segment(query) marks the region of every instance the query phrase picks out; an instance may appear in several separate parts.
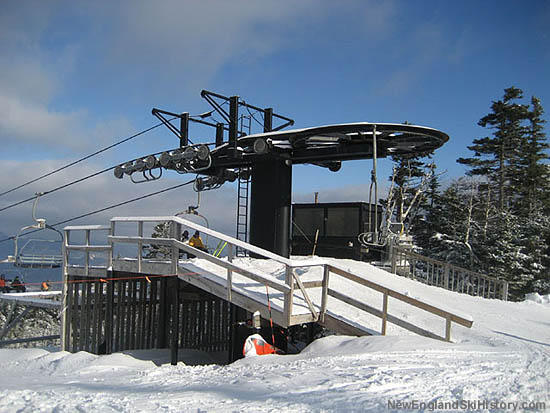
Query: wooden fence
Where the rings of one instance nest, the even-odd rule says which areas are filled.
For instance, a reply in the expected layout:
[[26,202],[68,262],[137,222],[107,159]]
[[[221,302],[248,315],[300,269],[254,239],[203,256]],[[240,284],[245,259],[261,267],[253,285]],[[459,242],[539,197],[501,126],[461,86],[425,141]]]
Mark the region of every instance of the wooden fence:
[[394,247],[392,255],[392,272],[396,274],[417,280],[426,284],[441,287],[448,290],[486,298],[500,299],[506,301],[508,296],[508,282],[456,266],[449,263],[426,257],[415,253],[408,249]]
[[71,352],[86,351],[98,354],[108,354],[119,351],[137,349],[166,348],[173,342],[180,348],[195,349],[211,352],[226,351],[230,346],[232,308],[228,302],[203,291],[196,289],[175,277],[151,278],[147,282],[141,275],[114,273],[108,283],[99,279],[77,277],[69,277],[68,281],[64,347]]
[[[337,333],[365,335],[369,333],[329,306],[328,297],[344,302],[356,308],[381,318],[381,333],[385,335],[388,322],[425,336],[451,341],[451,323],[472,327],[471,319],[411,297],[321,260],[293,261],[178,217],[121,217],[112,219],[110,227],[65,227],[64,258],[65,290],[65,313],[62,333],[64,348],[71,351],[85,350],[95,352],[110,352],[136,348],[171,347],[174,359],[178,347],[197,348],[212,351],[227,347],[228,328],[233,308],[240,307],[252,312],[259,310],[264,318],[273,317],[273,321],[283,327],[308,322],[319,322]],[[389,310],[389,297],[441,317],[445,322],[445,335],[439,335],[392,315]],[[218,276],[224,277],[224,285],[209,283],[207,277],[188,277],[180,272],[179,261],[180,250],[187,252],[222,267]],[[286,276],[284,282],[232,261],[237,247],[283,264]],[[228,257],[224,259],[205,253],[179,241],[182,227],[194,229],[227,243]],[[277,310],[247,296],[242,288],[235,288],[232,281],[235,272],[258,284],[282,293],[283,309]],[[341,277],[383,294],[382,308],[377,308],[341,293],[330,285],[334,277]],[[144,237],[144,223],[153,224],[157,222],[170,222],[171,235],[167,238]],[[142,257],[143,246],[152,244],[169,247],[170,255],[161,261]],[[323,280],[301,281],[296,268],[318,266],[323,268]],[[113,257],[113,249],[117,245],[133,245],[138,252],[136,258]],[[90,245],[92,231],[108,231],[108,245]],[[205,290],[201,299],[192,300],[180,286],[191,284]],[[137,236],[120,235],[117,230],[120,223],[135,223]],[[69,235],[71,231],[85,231],[85,242],[81,245],[71,244]],[[107,252],[108,258],[103,266],[91,265],[91,260],[96,252]],[[309,314],[294,314],[293,309],[297,298],[309,308]],[[322,289],[320,302],[312,300],[308,289]],[[71,263],[69,257],[73,251],[84,256],[80,264]],[[123,265],[131,269],[124,273],[116,265]],[[148,282],[143,274],[158,274],[158,278],[151,276]],[[108,282],[101,281],[102,276],[108,278]],[[168,282],[178,283],[169,288]]]
[[[420,335],[445,341],[451,341],[451,326],[453,322],[468,328],[472,327],[473,321],[469,318],[465,317],[435,306],[418,299],[413,298],[345,270],[332,265],[326,265],[324,269],[322,300],[321,309],[321,321],[327,323],[328,295],[334,298],[375,316],[381,318],[381,334],[385,336],[388,322]],[[440,317],[445,320],[445,335],[441,336],[395,316],[389,313],[389,296],[402,302]],[[336,275],[352,281],[360,285],[381,293],[383,297],[381,309],[376,308],[361,301],[350,297],[330,288],[330,280]]]

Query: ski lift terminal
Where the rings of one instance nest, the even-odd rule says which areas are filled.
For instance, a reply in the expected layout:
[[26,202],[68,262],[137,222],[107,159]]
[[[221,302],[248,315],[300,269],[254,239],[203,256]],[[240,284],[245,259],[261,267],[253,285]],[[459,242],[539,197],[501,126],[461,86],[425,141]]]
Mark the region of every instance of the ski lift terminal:
[[[331,125],[289,130],[285,129],[295,123],[291,118],[275,113],[271,107],[262,108],[248,104],[238,96],[229,97],[204,90],[200,94],[214,110],[194,117],[187,113],[179,114],[158,109],[152,109],[153,115],[160,119],[179,139],[179,146],[160,155],[147,155],[137,160],[124,163],[115,168],[114,175],[121,180],[126,174],[136,183],[160,178],[163,169],[173,170],[179,173],[194,173],[198,175],[194,187],[197,192],[218,188],[226,182],[251,178],[250,203],[250,243],[288,258],[290,247],[292,165],[297,164],[313,164],[337,172],[343,161],[365,159],[373,159],[375,207],[377,203],[376,160],[392,155],[411,156],[431,153],[449,140],[448,135],[441,131],[427,127],[407,124],[363,122]],[[263,129],[262,133],[246,134],[239,126],[239,112],[240,108],[259,113],[263,119]],[[202,124],[215,129],[215,140],[210,143],[193,143],[189,137],[189,122]],[[224,121],[215,123],[204,120],[216,112]],[[132,175],[140,172],[144,178],[136,182]],[[180,119],[179,129],[171,123],[173,119]],[[374,211],[373,218],[378,219],[378,212]],[[379,228],[376,221],[372,227]]]

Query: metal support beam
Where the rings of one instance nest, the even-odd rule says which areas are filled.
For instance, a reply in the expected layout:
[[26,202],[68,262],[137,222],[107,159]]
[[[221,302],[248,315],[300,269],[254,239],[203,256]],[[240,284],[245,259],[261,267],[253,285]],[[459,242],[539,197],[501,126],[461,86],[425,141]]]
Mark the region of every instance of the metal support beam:
[[223,144],[224,136],[224,124],[222,123],[217,123],[216,128],[216,147],[220,146]]
[[264,133],[271,132],[273,128],[272,126],[273,118],[273,109],[271,108],[267,108],[265,109],[264,110]]
[[289,257],[290,253],[289,247],[290,229],[291,196],[292,176],[292,165],[281,159],[273,159],[268,161],[255,163],[252,168],[251,193],[250,222],[250,243],[254,245],[268,250],[285,257]]
[[232,157],[237,157],[237,146],[238,124],[238,103],[239,97],[237,96],[230,97],[229,126],[229,149]]
[[186,112],[181,114],[180,121],[180,147],[185,147],[188,145],[189,127],[189,113]]

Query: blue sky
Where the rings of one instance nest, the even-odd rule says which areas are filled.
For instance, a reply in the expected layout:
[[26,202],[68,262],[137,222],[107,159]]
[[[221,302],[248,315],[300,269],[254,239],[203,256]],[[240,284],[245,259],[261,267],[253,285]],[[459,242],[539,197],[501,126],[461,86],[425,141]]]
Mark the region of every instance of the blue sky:
[[[452,137],[434,158],[448,181],[465,172],[455,159],[469,154],[466,147],[473,139],[488,134],[476,122],[489,111],[490,103],[502,97],[504,88],[514,85],[524,90],[526,101],[535,94],[550,111],[550,1],[320,1],[316,0],[216,1],[4,1],[0,7],[0,145],[0,187],[2,191],[156,123],[150,112],[153,106],[176,112],[202,113],[210,107],[198,95],[203,88],[227,95],[237,94],[257,106],[271,106],[278,112],[296,119],[296,127],[360,121],[381,122],[409,122],[441,129]],[[41,200],[40,211],[54,222],[172,185],[188,177],[167,174],[163,180],[148,185],[135,185],[106,176]],[[321,191],[321,200],[366,200],[371,162],[348,162],[337,175],[315,166],[294,167],[294,191],[296,200],[313,200],[313,191]],[[177,146],[176,140],[167,130],[158,129],[92,161],[0,198],[0,207],[84,175],[138,156]],[[86,220],[101,223],[114,214],[170,214],[192,203],[194,195],[188,190]],[[226,206],[233,202],[235,188],[228,184],[221,191],[205,195],[204,208],[217,217],[220,227],[233,228],[234,211]],[[29,222],[30,204],[0,213],[3,232],[9,234]],[[381,182],[385,180],[391,168],[391,161],[381,161]],[[191,138],[211,137],[211,131],[197,128]]]

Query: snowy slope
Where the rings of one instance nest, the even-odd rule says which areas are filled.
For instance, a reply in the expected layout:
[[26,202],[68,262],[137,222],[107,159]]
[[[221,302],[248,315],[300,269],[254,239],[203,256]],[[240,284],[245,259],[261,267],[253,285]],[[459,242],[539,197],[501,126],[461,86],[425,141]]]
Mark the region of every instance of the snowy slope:
[[[396,403],[414,403],[415,410],[428,410],[444,403],[462,403],[466,410],[489,410],[492,402],[525,403],[544,402],[550,412],[550,298],[535,296],[521,303],[503,302],[461,295],[425,285],[370,268],[367,264],[337,259],[337,265],[372,277],[412,296],[425,298],[469,314],[474,320],[473,328],[453,327],[453,343],[445,343],[413,335],[398,328],[389,329],[389,335],[357,338],[329,336],[314,342],[298,356],[265,356],[241,360],[228,366],[205,365],[193,366],[181,363],[174,367],[166,364],[159,367],[149,360],[154,358],[158,364],[169,359],[165,350],[155,354],[138,352],[100,356],[83,353],[72,354],[38,349],[0,350],[0,411],[67,411],[278,411],[361,411],[402,410],[405,406]],[[389,311],[441,334],[442,320],[421,312],[410,314],[396,302],[390,301]],[[358,314],[350,314],[351,318],[379,330],[379,319],[371,320]],[[262,270],[278,275],[278,268],[266,268],[269,264],[264,261]],[[314,269],[301,275],[305,279],[318,277]],[[352,289],[343,282],[338,288],[344,290]],[[519,410],[534,406],[517,406]]]

